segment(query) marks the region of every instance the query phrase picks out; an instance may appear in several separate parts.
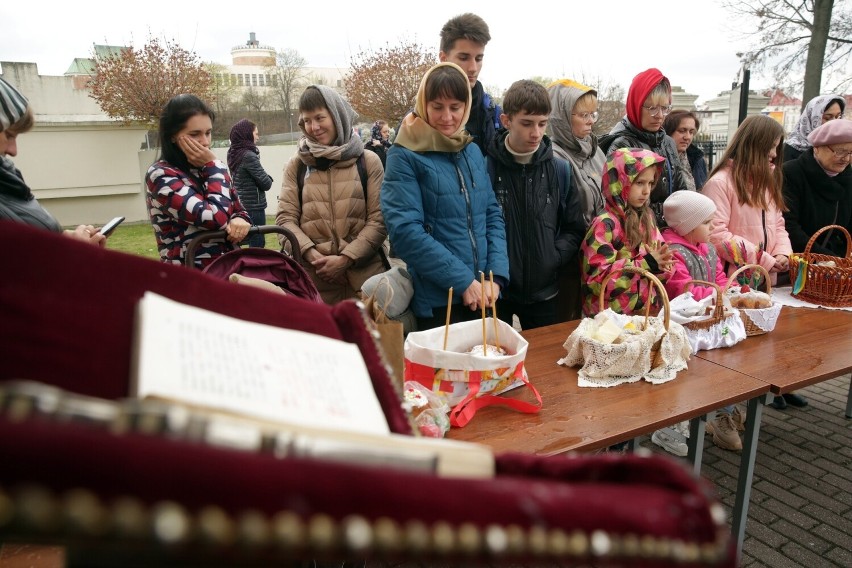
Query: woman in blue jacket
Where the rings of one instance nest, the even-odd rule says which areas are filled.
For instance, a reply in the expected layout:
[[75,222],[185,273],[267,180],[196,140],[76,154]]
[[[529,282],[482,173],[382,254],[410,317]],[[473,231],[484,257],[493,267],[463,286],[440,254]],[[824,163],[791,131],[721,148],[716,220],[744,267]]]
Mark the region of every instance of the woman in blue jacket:
[[[479,319],[482,306],[490,308],[508,282],[509,271],[504,222],[480,151],[464,128],[470,114],[471,94],[467,77],[456,64],[445,62],[432,67],[421,81],[414,110],[402,122],[394,145],[389,151],[381,198],[382,211],[394,251],[406,264],[415,285],[411,307],[418,320],[418,330],[444,326],[449,288],[453,289],[451,322]],[[479,284],[483,273],[487,282],[493,273],[494,286]]]

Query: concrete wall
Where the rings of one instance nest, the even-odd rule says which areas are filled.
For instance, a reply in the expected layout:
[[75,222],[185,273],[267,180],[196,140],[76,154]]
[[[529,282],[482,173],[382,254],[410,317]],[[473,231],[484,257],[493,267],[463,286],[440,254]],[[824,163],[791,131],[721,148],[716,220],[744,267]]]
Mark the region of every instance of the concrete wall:
[[[144,150],[147,129],[136,125],[127,126],[106,116],[85,89],[78,88],[71,76],[39,76],[36,63],[0,62],[2,69],[0,75],[27,96],[35,113],[36,125],[33,130],[18,137],[18,156],[13,160],[38,199],[65,227],[83,223],[99,225],[118,215],[125,216],[128,222],[149,220],[144,197],[144,174],[157,155],[155,150]],[[295,151],[295,145],[262,147],[260,155],[262,165],[275,180],[267,196],[269,214],[275,215],[285,165]],[[226,163],[227,148],[216,148],[213,152]]]

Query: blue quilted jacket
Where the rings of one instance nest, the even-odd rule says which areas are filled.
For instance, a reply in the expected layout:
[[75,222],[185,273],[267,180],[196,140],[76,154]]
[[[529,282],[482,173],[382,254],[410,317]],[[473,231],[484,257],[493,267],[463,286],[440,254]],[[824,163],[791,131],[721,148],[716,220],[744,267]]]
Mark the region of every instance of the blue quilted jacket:
[[413,279],[414,293],[411,307],[416,317],[431,317],[435,308],[441,312],[446,309],[448,289],[454,287],[453,303],[460,303],[463,293],[474,279],[480,280],[480,271],[484,272],[487,281],[491,270],[495,278],[509,279],[509,267],[504,222],[487,173],[483,156],[476,144],[469,144],[460,152],[415,152],[395,144],[388,152],[386,172],[381,192],[381,206],[393,251],[404,260]]

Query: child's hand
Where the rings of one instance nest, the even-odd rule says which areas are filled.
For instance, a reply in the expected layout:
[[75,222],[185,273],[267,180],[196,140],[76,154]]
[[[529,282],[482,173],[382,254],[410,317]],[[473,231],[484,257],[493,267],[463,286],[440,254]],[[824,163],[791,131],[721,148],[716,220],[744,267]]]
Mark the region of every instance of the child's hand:
[[772,271],[777,272],[786,272],[789,268],[789,260],[787,256],[779,254],[774,256],[775,262]]
[[668,244],[664,242],[660,243],[654,243],[648,247],[649,252],[656,262],[662,272],[669,272],[673,269],[674,262],[673,250],[669,249]]

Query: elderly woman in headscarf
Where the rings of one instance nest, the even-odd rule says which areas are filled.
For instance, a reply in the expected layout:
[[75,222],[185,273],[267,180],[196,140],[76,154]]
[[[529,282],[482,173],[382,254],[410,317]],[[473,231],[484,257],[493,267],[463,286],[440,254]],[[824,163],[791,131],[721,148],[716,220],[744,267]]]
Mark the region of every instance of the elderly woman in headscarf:
[[[272,185],[273,179],[262,167],[259,157],[259,150],[256,145],[259,135],[257,126],[247,119],[242,119],[233,126],[230,132],[230,145],[227,155],[228,166],[239,198],[250,217],[252,225],[261,226],[266,224],[266,211],[267,204],[266,193]],[[258,233],[248,236],[248,246],[261,248],[265,247],[265,240],[262,234]]]
[[[840,225],[852,233],[852,151],[852,120],[832,120],[813,129],[807,140],[812,146],[797,158],[783,165],[784,199],[788,209],[784,214],[785,225],[794,251],[803,252],[808,241],[815,232],[828,225]],[[842,257],[846,255],[847,239],[840,231],[830,230],[823,233],[812,246],[811,252]]]
[[[333,89],[322,85],[311,85],[304,90],[299,102],[301,138],[298,143],[298,149],[285,168],[276,221],[278,225],[291,230],[297,237],[304,265],[326,303],[333,304],[345,299],[356,297],[364,281],[386,269],[379,253],[387,234],[380,206],[380,191],[384,175],[379,157],[371,152],[365,152],[360,138],[354,134],[353,125],[357,116],[347,101]],[[362,185],[362,171],[367,184]]]
[[833,94],[827,95],[820,95],[812,99],[807,103],[795,129],[789,136],[784,144],[783,161],[788,162],[794,160],[811,147],[808,137],[813,130],[832,120],[842,119],[846,104],[843,97]]
[[608,157],[617,149],[626,147],[648,149],[665,158],[659,179],[651,194],[650,207],[654,212],[657,225],[661,228],[665,226],[662,205],[666,198],[675,191],[689,189],[683,177],[676,146],[672,138],[667,135],[663,127],[665,118],[671,111],[671,88],[669,80],[657,69],[651,68],[635,75],[628,92],[626,104],[626,116],[612,128],[609,134],[601,138],[601,145]]
[[[455,63],[445,62],[432,67],[422,79],[416,98],[415,110],[404,118],[388,157],[386,174],[381,196],[382,208],[395,252],[406,262],[415,286],[411,307],[418,320],[418,329],[428,329],[444,325],[448,301],[448,290],[452,290],[450,316],[452,322],[479,319],[481,306],[492,307],[509,280],[509,266],[504,222],[481,152],[465,129],[470,114],[472,97],[467,75]],[[494,286],[480,284],[483,274],[489,279],[493,272]]]

